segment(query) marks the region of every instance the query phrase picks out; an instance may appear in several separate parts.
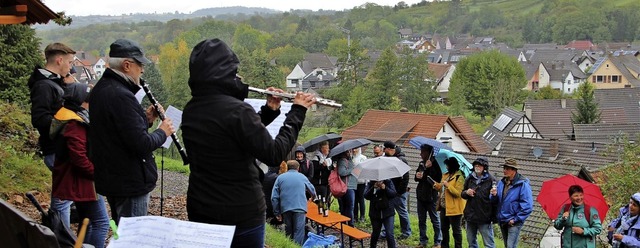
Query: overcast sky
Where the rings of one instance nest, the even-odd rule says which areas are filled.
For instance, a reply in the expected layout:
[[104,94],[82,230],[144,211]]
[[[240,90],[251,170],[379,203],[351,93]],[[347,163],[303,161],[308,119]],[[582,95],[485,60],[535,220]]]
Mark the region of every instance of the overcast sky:
[[[380,5],[393,6],[401,0],[322,0],[318,1],[298,0],[238,0],[226,1],[218,0],[214,1],[208,0],[184,0],[180,1],[170,0],[102,0],[98,1],[76,0],[44,0],[45,4],[55,12],[65,11],[67,15],[74,15],[78,16],[89,15],[117,15],[133,13],[160,13],[173,12],[190,13],[199,9],[217,7],[241,6],[250,7],[261,7],[285,11],[292,9],[307,9],[316,10],[320,9],[329,10],[337,10],[350,9],[368,2],[376,3]],[[422,0],[404,0],[409,5],[420,2]]]

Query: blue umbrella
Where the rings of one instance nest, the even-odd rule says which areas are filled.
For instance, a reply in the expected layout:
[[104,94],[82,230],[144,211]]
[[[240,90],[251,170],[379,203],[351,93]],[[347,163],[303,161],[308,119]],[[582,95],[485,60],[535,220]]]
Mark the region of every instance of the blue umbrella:
[[367,139],[359,138],[361,139],[353,139],[344,141],[336,146],[330,150],[328,157],[332,157],[340,154],[349,150],[361,147],[367,145],[371,143],[371,141]]
[[438,153],[436,154],[435,158],[438,163],[443,174],[448,172],[446,165],[444,161],[449,158],[455,158],[457,159],[459,164],[460,164],[460,169],[463,173],[465,177],[465,178],[470,174],[472,169],[473,169],[473,165],[468,162],[462,155],[452,151],[444,149],[440,149]]
[[445,144],[434,139],[427,138],[422,136],[417,136],[408,141],[410,142],[409,143],[418,149],[421,149],[422,144],[423,145],[428,145],[432,147],[433,147],[433,153],[437,155],[440,149],[453,150]]

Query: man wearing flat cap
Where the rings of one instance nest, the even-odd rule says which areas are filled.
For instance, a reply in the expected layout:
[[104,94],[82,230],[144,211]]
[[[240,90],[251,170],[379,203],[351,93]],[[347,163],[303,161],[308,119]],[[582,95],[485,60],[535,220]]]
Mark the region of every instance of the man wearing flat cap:
[[514,158],[507,158],[502,165],[504,177],[498,183],[496,188],[491,190],[491,200],[493,204],[497,204],[497,218],[503,238],[504,247],[509,248],[516,248],[519,240],[519,234],[524,222],[532,212],[533,208],[533,198],[529,179],[518,173],[520,167]]
[[126,39],[119,39],[110,45],[109,60],[109,66],[92,91],[90,99],[92,128],[89,134],[89,156],[95,167],[95,186],[98,193],[106,196],[111,209],[112,218],[118,223],[121,217],[146,216],[148,209],[149,193],[155,188],[157,177],[157,169],[152,152],[161,146],[170,135],[175,132],[170,119],[166,118],[155,131],[148,133],[148,129],[158,116],[152,106],[144,110],[134,95],[140,90],[141,75],[144,71],[144,65],[150,63],[137,43]]

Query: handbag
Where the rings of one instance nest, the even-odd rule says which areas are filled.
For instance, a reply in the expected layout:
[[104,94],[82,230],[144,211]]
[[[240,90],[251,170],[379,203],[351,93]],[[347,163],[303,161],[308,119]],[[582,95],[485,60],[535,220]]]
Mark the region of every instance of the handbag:
[[445,195],[444,188],[443,186],[441,190],[439,193],[438,198],[436,202],[436,211],[445,210],[446,206],[445,205]]
[[[329,188],[331,193],[334,197],[339,198],[346,194],[347,189],[347,185],[340,177],[340,176],[338,172],[338,166],[335,166],[335,167],[331,172],[328,179]],[[348,181],[348,176],[346,180]]]

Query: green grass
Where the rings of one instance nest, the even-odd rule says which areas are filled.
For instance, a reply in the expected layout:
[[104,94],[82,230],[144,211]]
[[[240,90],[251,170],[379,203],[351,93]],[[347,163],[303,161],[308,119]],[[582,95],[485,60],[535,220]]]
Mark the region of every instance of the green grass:
[[[170,157],[165,156],[164,159],[164,170],[178,172],[188,174],[190,173],[189,166],[187,166],[183,165],[183,161],[178,159],[168,158]],[[155,156],[156,163],[159,170],[163,166],[162,161],[162,157],[160,153],[156,153]]]
[[325,134],[330,132],[341,133],[342,131],[335,128],[321,127],[312,127],[304,126],[303,124],[303,127],[298,137],[298,142],[303,143],[311,139],[320,135]]
[[280,231],[272,226],[267,224],[266,227],[265,237],[265,241],[266,247],[281,248],[291,248],[300,247],[294,242],[285,235],[285,233]]
[[[41,159],[32,155],[19,153],[11,150],[9,146],[0,145],[0,158],[0,173],[0,198],[7,200],[11,194],[23,194],[30,191],[46,192],[50,191],[51,174]],[[10,156],[3,156],[10,154]]]

